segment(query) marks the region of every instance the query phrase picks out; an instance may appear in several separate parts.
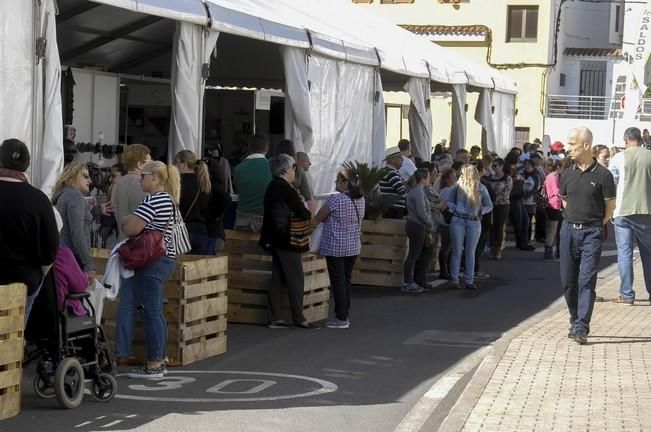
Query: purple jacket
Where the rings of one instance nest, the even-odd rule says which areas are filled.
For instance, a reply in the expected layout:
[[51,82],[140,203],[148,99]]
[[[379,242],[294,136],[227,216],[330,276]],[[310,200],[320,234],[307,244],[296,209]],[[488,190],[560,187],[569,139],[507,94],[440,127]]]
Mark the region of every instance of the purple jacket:
[[[87,275],[80,268],[71,250],[65,246],[60,246],[56,258],[54,265],[59,309],[63,307],[64,301],[67,294],[74,293],[82,293],[87,291],[88,281]],[[74,299],[68,300],[68,310],[77,316],[84,316],[88,315],[87,311],[80,300]]]

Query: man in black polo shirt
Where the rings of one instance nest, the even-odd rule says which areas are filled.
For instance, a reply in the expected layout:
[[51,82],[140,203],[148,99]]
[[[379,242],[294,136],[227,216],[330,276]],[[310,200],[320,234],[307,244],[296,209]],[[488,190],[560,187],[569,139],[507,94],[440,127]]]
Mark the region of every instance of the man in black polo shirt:
[[616,189],[612,174],[593,159],[591,150],[593,137],[589,129],[583,127],[571,130],[568,139],[568,155],[574,160],[574,165],[565,170],[561,177],[560,194],[563,200],[564,216],[560,240],[561,281],[570,316],[571,327],[568,337],[573,338],[580,344],[586,344],[595,298],[595,289],[602,247],[604,225],[612,216],[615,206]]

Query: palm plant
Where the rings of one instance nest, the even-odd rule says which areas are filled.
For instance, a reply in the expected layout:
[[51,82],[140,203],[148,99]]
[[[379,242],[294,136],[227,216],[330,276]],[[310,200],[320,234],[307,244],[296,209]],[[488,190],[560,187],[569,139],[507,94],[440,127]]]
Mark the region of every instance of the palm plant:
[[376,220],[382,216],[397,201],[397,197],[381,193],[379,189],[379,183],[385,177],[389,170],[387,167],[377,167],[371,166],[367,163],[356,161],[350,161],[343,164],[343,167],[348,170],[358,178],[360,191],[365,196],[366,206],[365,219]]

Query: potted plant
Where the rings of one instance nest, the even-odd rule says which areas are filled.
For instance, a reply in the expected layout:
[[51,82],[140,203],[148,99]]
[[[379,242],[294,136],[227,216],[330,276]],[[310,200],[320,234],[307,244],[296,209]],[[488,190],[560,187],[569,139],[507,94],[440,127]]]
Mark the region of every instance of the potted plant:
[[370,220],[378,220],[384,213],[390,209],[397,199],[395,196],[381,193],[379,187],[380,181],[385,177],[389,170],[385,167],[377,167],[371,166],[367,163],[356,161],[343,163],[343,167],[348,170],[358,178],[360,189],[365,198],[366,204],[365,219]]

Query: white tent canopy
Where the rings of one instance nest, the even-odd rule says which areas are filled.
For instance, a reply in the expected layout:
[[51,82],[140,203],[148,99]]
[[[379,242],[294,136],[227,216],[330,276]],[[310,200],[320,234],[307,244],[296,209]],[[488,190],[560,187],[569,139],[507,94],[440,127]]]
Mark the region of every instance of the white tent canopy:
[[[315,160],[343,149],[346,157],[377,161],[384,147],[384,114],[381,90],[401,90],[410,79],[428,80],[450,90],[459,86],[491,89],[495,96],[516,93],[515,83],[487,67],[465,60],[450,50],[428,42],[399,27],[361,12],[346,0],[197,0],[58,0],[63,13],[54,17],[54,0],[42,2],[46,26],[40,26],[48,41],[44,67],[38,68],[33,64],[34,50],[32,43],[39,35],[11,30],[9,23],[4,27],[6,36],[0,44],[0,57],[12,60],[2,63],[1,97],[27,98],[33,107],[30,120],[34,127],[30,135],[11,133],[28,141],[34,155],[39,155],[43,163],[34,179],[46,187],[61,164],[62,150],[61,111],[58,87],[59,62],[68,65],[83,63],[111,65],[110,72],[138,74],[154,71],[171,72],[174,100],[170,150],[185,148],[200,150],[202,114],[201,100],[206,82],[205,66],[210,63],[211,77],[207,82],[261,88],[280,88],[285,89],[290,126],[285,128],[288,137],[299,141],[296,147],[308,150]],[[33,16],[36,24],[39,15],[34,7],[19,8],[16,4],[38,3],[12,0],[0,7],[7,10],[2,16],[7,23],[24,22],[21,13]],[[25,117],[15,111],[2,113],[3,124],[13,125],[6,130],[26,128]],[[422,125],[421,153],[426,153],[426,137],[432,128],[427,122]],[[291,62],[280,54],[279,46],[294,49]],[[337,114],[335,110],[351,108],[370,113],[344,112]],[[330,179],[318,179],[317,184],[330,188]],[[13,56],[11,50],[22,45],[21,56]],[[419,100],[413,105],[417,110],[425,99],[412,92]],[[306,58],[304,70],[300,71],[302,54]],[[19,73],[22,67],[31,69],[29,74]],[[415,122],[422,116],[412,115],[410,121]],[[482,121],[491,121],[491,116],[483,115]],[[58,33],[59,56],[54,34]],[[309,119],[305,115],[305,107],[309,104]],[[17,78],[34,77],[28,82]],[[332,149],[323,143],[335,143]],[[510,109],[497,112],[508,114]]]
[[[426,77],[445,84],[468,84],[514,94],[517,90],[514,82],[485,66],[470,62],[457,55],[453,51],[425,41],[406,30],[375,17],[362,13],[346,0],[330,0],[326,2],[314,0],[205,0],[210,16],[211,28],[218,31],[284,45],[312,49],[320,53],[334,58],[367,65],[379,65],[382,69],[414,77]],[[107,4],[175,20],[182,20],[201,24],[199,7],[203,7],[202,0],[92,0],[98,3]]]

